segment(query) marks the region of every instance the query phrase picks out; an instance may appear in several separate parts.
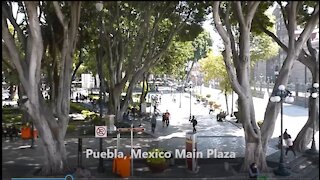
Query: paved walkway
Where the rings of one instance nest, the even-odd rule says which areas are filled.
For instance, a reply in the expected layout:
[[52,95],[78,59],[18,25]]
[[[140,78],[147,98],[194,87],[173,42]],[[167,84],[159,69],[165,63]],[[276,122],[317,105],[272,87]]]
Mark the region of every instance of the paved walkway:
[[[192,115],[195,115],[198,121],[197,130],[197,149],[207,157],[207,149],[218,149],[216,151],[235,152],[236,159],[231,160],[230,165],[243,157],[245,148],[243,131],[240,125],[235,123],[230,119],[224,122],[217,122],[215,118],[215,114],[209,116],[207,108],[200,104],[195,104],[195,100],[192,96],[191,101],[191,109]],[[155,138],[141,139],[134,139],[134,148],[141,148],[144,152],[153,147],[161,147],[167,150],[181,149],[185,148],[185,133],[192,130],[192,126],[188,120],[190,113],[190,95],[186,93],[181,95],[181,109],[180,106],[180,94],[176,94],[176,103],[172,101],[173,94],[164,94],[162,97],[162,102],[159,107],[160,111],[165,112],[167,108],[172,114],[169,127],[162,127],[161,117],[158,117]],[[18,177],[23,177],[32,176],[32,172],[40,166],[42,162],[42,153],[37,140],[35,149],[24,148],[31,142],[18,139],[13,141],[3,141],[2,145],[3,152],[2,156],[3,162],[2,170],[3,174],[2,179],[8,179],[13,176]],[[135,171],[134,176],[139,178],[144,177],[159,177],[165,178],[190,177],[195,178],[200,177],[222,177],[228,175],[227,179],[232,179],[247,178],[246,174],[240,175],[227,172],[222,162],[226,162],[227,160],[208,159],[208,163],[203,162],[199,163],[201,168],[199,173],[196,175],[185,174],[185,170],[184,161],[178,161],[176,165],[161,175],[145,172],[145,165],[144,161],[138,160],[134,162]],[[302,127],[307,114],[307,109],[285,105],[285,118],[290,118],[290,122],[295,122],[292,128],[288,128],[290,133],[295,137],[297,133],[294,130]],[[111,160],[104,160],[105,169],[108,171],[102,174],[97,173],[96,170],[98,163],[97,159],[83,157],[83,166],[91,170],[92,174],[97,177],[118,177],[111,173],[112,165]],[[66,139],[69,163],[76,166],[77,162],[77,139]],[[277,163],[277,156],[278,149],[276,149],[277,139],[277,133],[274,133],[273,139],[270,140],[267,155],[271,157],[270,162]],[[99,144],[97,139],[83,139],[83,149],[89,148],[98,151]],[[260,105],[256,109],[256,115],[261,116],[266,101],[262,99],[255,99],[254,102]],[[104,140],[104,149],[112,149],[116,147],[116,139]],[[125,152],[130,149],[130,139],[122,139],[120,149]],[[217,90],[207,90],[212,93],[212,97],[218,99],[223,106],[224,99],[219,97]],[[151,133],[150,131],[151,127],[150,123],[147,119],[141,121],[147,132]],[[134,122],[136,126],[140,124],[140,119],[136,119]],[[286,160],[289,162],[296,158],[293,157]],[[286,125],[291,125],[288,121],[284,121]],[[146,112],[150,112],[149,108]],[[298,125],[301,127],[293,127]]]

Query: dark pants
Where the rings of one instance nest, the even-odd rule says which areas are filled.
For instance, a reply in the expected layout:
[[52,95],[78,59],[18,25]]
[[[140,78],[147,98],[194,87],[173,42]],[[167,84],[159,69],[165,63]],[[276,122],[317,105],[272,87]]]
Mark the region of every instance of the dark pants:
[[193,126],[193,127],[193,131],[195,134],[196,130],[195,126]]
[[152,133],[154,133],[155,132],[156,124],[153,124],[151,125],[152,129]]
[[285,154],[286,156],[288,152],[290,149],[293,153],[295,157],[296,155],[296,154],[294,150],[293,146],[290,146],[286,148],[286,152]]

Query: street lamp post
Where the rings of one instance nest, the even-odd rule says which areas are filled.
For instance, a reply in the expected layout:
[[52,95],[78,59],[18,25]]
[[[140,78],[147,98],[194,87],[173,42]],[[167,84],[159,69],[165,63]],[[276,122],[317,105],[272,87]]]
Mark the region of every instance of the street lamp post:
[[281,148],[280,160],[278,168],[274,171],[275,174],[281,176],[286,176],[290,175],[290,172],[285,168],[284,164],[284,160],[283,153],[284,155],[283,148],[283,101],[288,102],[293,102],[294,100],[292,96],[290,91],[286,89],[284,85],[280,85],[278,88],[278,91],[275,92],[273,96],[271,96],[270,101],[275,103],[280,102],[281,104]]
[[[319,117],[314,117],[314,121],[312,123],[312,142],[311,149],[309,149],[305,152],[312,155],[317,155],[318,153],[316,149],[315,140],[315,120],[319,119],[317,118]],[[311,98],[315,101],[319,94],[319,83],[313,83],[313,86],[307,90],[307,92],[309,96],[309,98]],[[310,111],[315,113],[314,116],[316,116],[316,111],[314,110],[312,111]]]
[[182,81],[182,76],[180,82],[179,87],[182,87],[180,88],[179,89],[180,93],[180,97],[179,108],[181,108],[181,103],[182,89],[185,87],[180,86]]
[[181,108],[181,99],[182,93],[182,89],[178,89],[180,90],[180,99],[179,108]]
[[190,101],[190,120],[191,118],[191,113],[192,115],[191,111],[192,113],[191,105],[192,107],[191,94],[192,86],[192,82],[190,82],[189,85]]
[[[102,2],[98,2],[97,1],[96,6],[97,11],[101,12],[100,17],[100,35],[99,39],[100,39],[99,45],[98,58],[98,69],[100,82],[99,99],[100,119],[101,123],[102,122],[103,116],[103,89],[102,84],[103,86],[102,69],[102,48],[102,41],[101,43],[102,37],[102,29],[103,24],[102,19],[102,14],[103,4]],[[104,170],[103,159],[100,157],[99,159],[98,172],[102,173]],[[103,150],[103,139],[101,138],[99,138],[99,148],[101,154]]]
[[260,93],[262,91],[262,87],[263,79],[263,75],[261,73],[260,78]]
[[34,123],[32,119],[31,126],[31,138],[32,136],[31,141],[31,146],[30,147],[31,149],[34,148]]

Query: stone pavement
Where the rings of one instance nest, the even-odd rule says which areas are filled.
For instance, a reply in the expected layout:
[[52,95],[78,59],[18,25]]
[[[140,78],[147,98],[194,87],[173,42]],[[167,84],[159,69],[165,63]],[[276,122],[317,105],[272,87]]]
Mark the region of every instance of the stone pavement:
[[[222,179],[236,179],[247,178],[247,174],[235,173],[232,169],[226,170],[224,162],[229,162],[231,166],[237,164],[244,155],[244,137],[242,128],[231,119],[224,122],[217,122],[215,118],[215,114],[209,116],[207,108],[200,104],[194,104],[195,100],[192,96],[191,101],[191,109],[192,115],[195,115],[198,121],[197,130],[197,149],[206,155],[207,149],[217,149],[218,151],[235,152],[237,159],[220,160],[222,159],[204,159],[199,162],[200,170],[198,174],[192,175],[186,173],[184,160],[176,160],[176,166],[172,167],[165,172],[160,174],[153,174],[147,171],[144,160],[135,160],[134,165],[135,170],[134,177],[142,178],[143,177],[149,178],[153,177],[162,178],[185,178],[214,177]],[[162,127],[161,117],[158,117],[155,138],[141,139],[134,139],[134,148],[141,148],[144,152],[153,147],[161,147],[167,150],[180,149],[185,149],[185,136],[186,132],[192,130],[192,126],[188,120],[190,113],[190,95],[186,93],[181,95],[181,108],[179,107],[180,103],[180,94],[176,94],[176,102],[173,103],[171,94],[164,94],[162,98],[162,102],[159,107],[160,111],[164,112],[167,108],[171,114],[171,118],[169,127]],[[18,177],[31,177],[33,172],[42,164],[42,153],[40,148],[30,149],[23,147],[31,143],[19,139],[14,141],[3,141],[2,145],[3,152],[2,156],[3,160],[3,165],[2,170],[3,174],[2,179],[8,179],[13,176]],[[118,178],[111,172],[112,166],[111,160],[104,160],[106,172],[101,174],[97,173],[98,160],[93,158],[87,158],[83,157],[83,166],[91,171],[95,177],[107,178]],[[77,139],[66,139],[69,162],[72,166],[77,166]],[[278,138],[274,137],[269,141],[269,147],[267,151],[268,159],[271,163],[271,167],[278,162],[279,155],[276,146]],[[96,139],[83,139],[83,150],[89,148],[98,151],[100,142]],[[141,123],[150,134],[151,125],[148,119],[137,119],[133,121],[136,127]],[[112,149],[116,147],[116,139],[104,140],[104,149]],[[120,149],[125,152],[130,149],[130,139],[121,139]],[[295,111],[296,115],[303,110],[291,106]],[[304,166],[305,159],[300,162],[296,162],[297,166]],[[289,155],[287,161],[290,162],[300,158],[290,158]],[[217,96],[216,90],[211,90],[215,96]],[[298,177],[295,173],[291,178],[296,178]],[[299,172],[299,168],[294,167],[295,171]],[[262,110],[257,108],[260,116]],[[275,177],[272,173],[267,177]],[[320,177],[314,173],[310,173],[316,177]],[[151,108],[146,110],[150,113]],[[260,105],[263,103],[257,101]],[[219,99],[223,102],[223,98]],[[38,145],[38,140],[35,145]]]

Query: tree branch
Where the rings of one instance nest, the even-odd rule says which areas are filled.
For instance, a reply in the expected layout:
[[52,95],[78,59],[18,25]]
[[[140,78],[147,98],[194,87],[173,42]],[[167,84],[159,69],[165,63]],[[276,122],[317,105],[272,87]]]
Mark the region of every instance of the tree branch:
[[67,28],[67,24],[66,24],[64,16],[57,1],[53,1],[52,4],[53,2],[54,9],[59,20],[64,29]]
[[286,12],[284,8],[281,3],[281,1],[277,1],[277,2],[280,7],[280,8],[283,18],[284,23],[287,30],[288,31],[289,30],[288,25],[288,19],[286,15]]
[[304,29],[300,35],[296,43],[296,47],[299,48],[301,48],[310,36],[315,27],[319,24],[319,3],[317,3],[316,7],[315,7],[311,17],[307,23],[306,24]]
[[248,11],[249,11],[246,17],[246,26],[249,27],[247,26],[251,25],[253,17],[254,17],[254,13],[255,14],[258,7],[260,3],[260,1],[254,1],[253,3],[248,5]]
[[240,28],[241,27],[247,26],[246,25],[246,23],[245,18],[242,11],[241,1],[236,1],[232,3],[236,4],[235,5],[236,16],[239,21]]
[[234,36],[231,28],[231,24],[230,24],[228,15],[230,14],[231,6],[228,2],[227,9],[225,19],[225,23],[227,31],[228,32],[231,44],[231,48],[233,56],[233,60],[235,67],[239,67],[239,58],[238,51],[236,49],[236,45]]
[[22,31],[22,30],[17,23],[14,17],[13,16],[12,10],[8,11],[10,9],[7,3],[3,2],[2,3],[2,11],[4,15],[5,15],[7,19],[8,18],[10,22],[13,26],[18,35],[18,39],[19,39],[21,43],[23,48],[27,47],[25,46],[26,42],[25,43],[26,39],[26,38]]
[[260,29],[274,40],[283,50],[287,52],[288,51],[288,47],[283,43],[281,41],[277,36],[266,28],[260,23],[259,24]]
[[311,39],[310,37],[307,41],[307,46],[309,53],[310,51],[311,57],[316,57],[317,56],[317,52],[315,48],[312,47]]
[[[289,51],[293,50],[294,52],[295,40],[295,32],[297,24],[296,18],[297,16],[297,6],[298,2],[296,1],[292,1],[288,3],[289,8],[288,11],[290,15],[288,19],[288,32],[289,40],[288,47]],[[287,52],[290,53],[292,52]]]
[[215,25],[215,26],[218,31],[220,35],[223,40],[225,47],[225,51],[223,52],[225,64],[226,68],[230,78],[231,83],[234,89],[237,93],[238,95],[243,97],[244,98],[245,96],[239,83],[237,80],[237,77],[233,67],[232,66],[230,54],[231,52],[230,44],[230,40],[226,31],[223,27],[221,21],[219,13],[219,6],[220,2],[219,1],[215,1],[214,3],[213,1],[213,18]]

